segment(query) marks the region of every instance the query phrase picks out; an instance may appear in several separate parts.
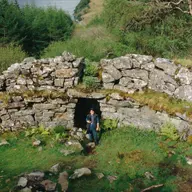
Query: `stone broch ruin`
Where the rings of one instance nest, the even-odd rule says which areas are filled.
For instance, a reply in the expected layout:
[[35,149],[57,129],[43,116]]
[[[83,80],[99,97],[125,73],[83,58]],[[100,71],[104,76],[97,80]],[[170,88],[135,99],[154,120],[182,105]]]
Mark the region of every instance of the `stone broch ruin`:
[[[163,124],[167,122],[172,122],[181,133],[184,132],[188,134],[192,134],[191,123],[191,119],[187,118],[185,114],[178,114],[174,117],[169,115],[165,112],[161,112],[152,110],[147,106],[142,105],[130,98],[124,98],[118,91],[126,93],[133,93],[137,91],[141,91],[147,89],[165,93],[173,97],[192,102],[192,72],[188,69],[176,64],[169,60],[160,58],[156,59],[151,56],[137,55],[131,54],[113,59],[104,59],[99,62],[102,69],[102,88],[96,92],[86,93],[76,88],[82,77],[84,68],[84,59],[76,57],[70,53],[64,52],[63,55],[55,58],[35,60],[34,58],[27,58],[21,63],[14,64],[0,75],[0,133],[8,130],[12,131],[28,127],[36,127],[42,124],[46,127],[52,128],[57,125],[62,125],[68,128],[83,124],[78,122],[88,110],[88,104],[94,103],[101,114],[102,118],[115,119],[119,120],[119,125],[128,125],[132,124],[138,127],[148,129],[157,129]],[[110,89],[117,90],[112,93],[105,91]]]

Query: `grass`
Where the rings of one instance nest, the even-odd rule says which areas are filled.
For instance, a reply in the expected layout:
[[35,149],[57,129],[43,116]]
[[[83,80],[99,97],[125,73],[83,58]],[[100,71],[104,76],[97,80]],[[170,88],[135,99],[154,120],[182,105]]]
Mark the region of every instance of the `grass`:
[[192,59],[186,58],[182,58],[184,59],[176,59],[174,60],[176,64],[180,64],[181,66],[186,67],[191,69],[192,67]]
[[0,47],[0,73],[7,69],[11,64],[15,63],[20,62],[26,57],[27,57],[26,53],[23,52],[21,48],[22,47],[16,46],[15,46],[11,44],[11,45],[6,46],[4,47]]
[[[29,172],[35,170],[47,170],[53,165],[59,162],[63,163],[65,165],[64,169],[66,170],[68,165],[72,167],[68,171],[70,175],[74,169],[84,166],[91,168],[93,173],[90,177],[83,177],[74,181],[69,181],[69,191],[77,192],[99,192],[103,191],[116,192],[125,191],[136,192],[151,185],[163,183],[164,187],[156,191],[169,192],[175,192],[179,191],[179,187],[184,187],[185,182],[185,188],[189,187],[188,182],[192,172],[192,167],[186,165],[184,158],[186,156],[192,156],[192,151],[191,147],[188,143],[172,141],[153,132],[148,132],[136,129],[132,127],[127,127],[125,128],[117,129],[103,133],[100,144],[93,155],[85,156],[79,153],[66,157],[63,156],[58,149],[65,148],[63,144],[52,143],[50,138],[48,138],[46,145],[42,145],[43,149],[40,153],[37,148],[32,147],[32,138],[26,138],[23,133],[14,133],[1,136],[2,138],[6,138],[10,143],[10,146],[0,146],[0,152],[1,156],[0,163],[0,192],[6,192],[13,188],[17,181],[18,177],[21,173]],[[117,180],[110,184],[106,177],[110,175],[117,176]],[[149,172],[154,175],[155,179],[153,180],[148,179],[144,176],[145,172]],[[95,173],[102,172],[105,176],[102,180],[98,180]],[[57,176],[50,178],[56,182]]]

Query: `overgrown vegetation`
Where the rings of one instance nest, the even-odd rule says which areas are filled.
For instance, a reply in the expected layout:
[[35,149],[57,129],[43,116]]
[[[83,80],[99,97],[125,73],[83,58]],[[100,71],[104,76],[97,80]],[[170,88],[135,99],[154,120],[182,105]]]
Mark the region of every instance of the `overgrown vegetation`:
[[0,73],[5,70],[12,64],[17,62],[21,62],[26,56],[26,53],[23,51],[22,50],[20,46],[15,46],[12,44],[8,45],[5,46],[1,47],[0,48]]
[[0,0],[0,45],[5,45],[11,43],[16,43],[20,45],[24,51],[30,55],[33,55],[38,57],[43,50],[45,48],[53,41],[64,41],[70,37],[73,29],[73,24],[72,20],[69,15],[68,15],[62,10],[58,10],[55,8],[50,7],[48,8],[39,8],[33,5],[28,5],[21,8],[15,0],[15,2],[6,0]]
[[171,58],[180,56],[181,57],[185,56],[190,54],[192,50],[191,43],[192,45],[192,39],[190,34],[192,33],[192,16],[184,13],[174,7],[170,7],[166,6],[166,2],[164,2],[157,4],[158,1],[144,1],[140,0],[138,1],[116,0],[107,0],[105,4],[104,12],[103,17],[105,21],[106,26],[110,29],[116,33],[121,36],[121,43],[129,47],[129,49],[136,53],[149,54],[155,56],[167,57]]
[[[77,153],[69,156],[65,156],[59,152],[62,149],[67,149],[63,144],[57,141],[53,140],[54,136],[52,135],[47,135],[46,142],[41,145],[42,150],[39,154],[39,147],[32,147],[33,137],[25,137],[25,133],[12,133],[1,135],[1,139],[7,139],[10,145],[0,147],[0,152],[2,154],[0,161],[0,168],[1,172],[0,183],[0,188],[2,192],[6,192],[12,189],[15,184],[17,183],[18,175],[35,170],[48,170],[53,165],[59,162],[65,164],[64,169],[68,171],[70,176],[75,168],[86,167],[92,169],[92,176],[84,177],[74,181],[69,180],[69,190],[81,192],[116,191],[125,191],[136,192],[155,184],[163,184],[163,186],[156,191],[163,192],[169,192],[186,191],[191,188],[189,180],[191,176],[192,170],[191,166],[187,165],[185,157],[190,157],[192,154],[191,145],[185,142],[175,141],[168,139],[167,137],[158,135],[154,131],[149,132],[136,129],[132,127],[123,127],[125,128],[115,129],[104,133],[101,138],[101,145],[98,146],[94,154],[87,156]],[[102,172],[106,176],[102,179],[98,180],[94,173]],[[117,180],[110,184],[107,178],[107,176],[116,176]],[[55,181],[58,175],[48,178]],[[151,173],[152,177],[148,178],[146,172]],[[64,129],[60,127],[59,131]],[[72,167],[69,169],[66,167]]]

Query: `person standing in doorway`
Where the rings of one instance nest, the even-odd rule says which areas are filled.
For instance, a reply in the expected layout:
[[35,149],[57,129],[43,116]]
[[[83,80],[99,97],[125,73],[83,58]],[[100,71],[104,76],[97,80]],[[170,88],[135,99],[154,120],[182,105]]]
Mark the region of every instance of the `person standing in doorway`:
[[87,132],[90,136],[91,137],[90,140],[94,140],[95,144],[98,145],[98,141],[97,130],[98,132],[100,128],[99,127],[99,118],[97,114],[95,112],[93,108],[92,109],[91,107],[90,112],[87,116],[86,118],[87,126]]

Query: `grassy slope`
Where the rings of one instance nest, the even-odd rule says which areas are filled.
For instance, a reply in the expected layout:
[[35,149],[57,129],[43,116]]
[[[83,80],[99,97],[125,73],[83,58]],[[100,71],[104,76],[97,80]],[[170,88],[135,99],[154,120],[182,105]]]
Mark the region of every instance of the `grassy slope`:
[[[172,191],[176,192],[181,185],[184,192],[183,186],[185,183],[185,188],[190,187],[188,181],[192,172],[192,167],[185,165],[184,156],[192,156],[192,147],[187,143],[172,141],[159,136],[153,132],[144,132],[130,127],[115,130],[104,133],[101,140],[101,145],[97,147],[95,154],[87,156],[81,154],[65,157],[58,151],[65,146],[61,144],[57,144],[51,145],[50,141],[43,148],[42,152],[38,152],[38,149],[31,146],[32,139],[20,135],[16,136],[8,136],[8,140],[12,145],[0,147],[0,152],[1,156],[0,163],[0,192],[6,192],[16,184],[17,178],[18,175],[24,172],[29,172],[33,170],[48,170],[53,165],[59,162],[63,162],[65,166],[71,166],[72,170],[66,170],[71,174],[74,169],[86,166],[92,169],[93,173],[100,172],[104,173],[105,176],[114,175],[118,177],[117,181],[111,184],[109,182],[106,177],[102,180],[98,180],[94,173],[89,177],[84,177],[74,181],[70,181],[70,191],[77,192],[86,192],[113,191],[115,192],[128,190],[129,191],[139,191],[144,188],[152,185],[162,183],[165,185],[162,189],[156,191]],[[144,175],[146,171],[150,172],[157,178],[153,180],[148,180]],[[53,181],[58,177],[53,177]]]

